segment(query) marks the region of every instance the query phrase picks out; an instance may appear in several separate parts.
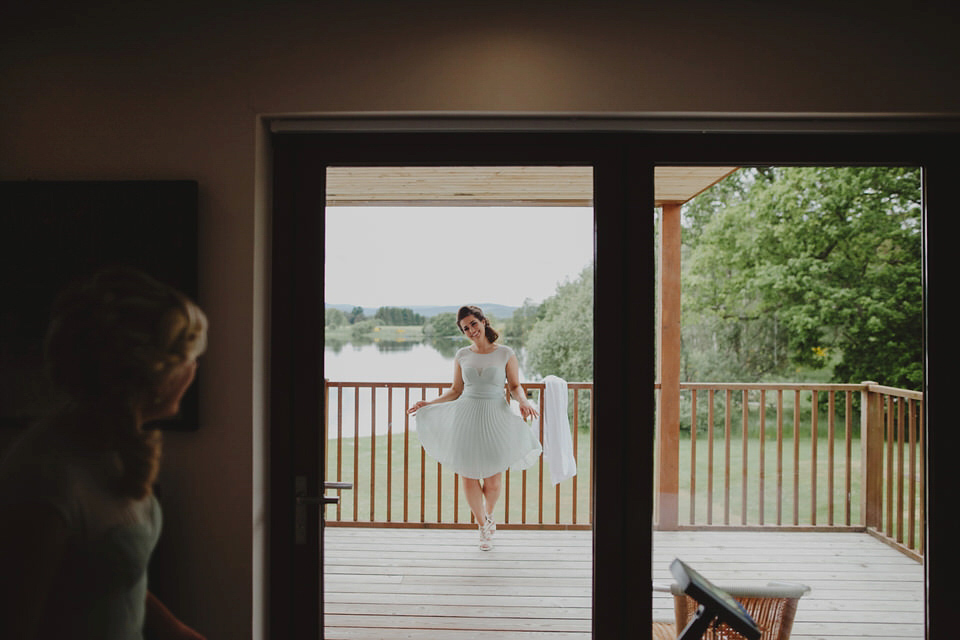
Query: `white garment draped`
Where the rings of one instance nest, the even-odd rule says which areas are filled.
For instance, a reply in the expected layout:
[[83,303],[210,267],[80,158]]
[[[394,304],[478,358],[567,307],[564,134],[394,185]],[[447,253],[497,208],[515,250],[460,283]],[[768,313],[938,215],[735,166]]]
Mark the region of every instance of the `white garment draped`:
[[544,427],[543,444],[543,456],[548,461],[552,483],[555,485],[576,475],[576,461],[573,454],[572,440],[567,412],[568,396],[568,387],[566,381],[554,375],[550,375],[544,378],[545,388],[544,409],[542,418]]

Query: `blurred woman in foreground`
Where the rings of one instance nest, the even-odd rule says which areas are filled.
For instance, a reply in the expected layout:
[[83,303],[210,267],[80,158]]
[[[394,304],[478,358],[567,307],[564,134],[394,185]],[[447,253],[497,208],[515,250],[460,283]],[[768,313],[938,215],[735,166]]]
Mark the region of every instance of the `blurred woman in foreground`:
[[138,271],[111,268],[63,292],[55,301],[45,342],[45,360],[50,379],[63,398],[57,410],[31,427],[0,462],[0,597],[0,638],[84,638],[138,640],[144,638],[200,640],[204,637],[180,622],[147,590],[147,566],[161,529],[161,510],[152,490],[160,465],[162,435],[158,430],[143,429],[147,423],[177,415],[182,397],[194,379],[198,356],[205,350],[207,321],[202,311],[184,295]]

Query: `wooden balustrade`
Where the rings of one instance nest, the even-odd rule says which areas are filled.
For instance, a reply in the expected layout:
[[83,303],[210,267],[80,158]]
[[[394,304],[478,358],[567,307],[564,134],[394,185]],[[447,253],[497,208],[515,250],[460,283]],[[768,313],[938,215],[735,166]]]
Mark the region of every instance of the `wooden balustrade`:
[[787,384],[681,383],[680,432],[689,437],[680,439],[681,511],[687,519],[676,528],[746,528],[866,529],[916,557],[922,556],[925,518],[923,496],[922,393],[870,384]]
[[[680,383],[679,437],[681,528],[765,528],[831,530],[867,530],[919,558],[923,553],[924,538],[922,394],[870,384],[788,384]],[[416,401],[438,396],[449,383],[330,382],[326,383],[327,435],[325,479],[353,482],[355,490],[327,512],[328,524],[346,526],[474,527],[456,475],[424,454],[405,409]],[[569,383],[569,402],[578,475],[550,489],[545,486],[544,460],[527,471],[506,473],[497,518],[503,527],[590,528],[592,520],[592,383]],[[525,388],[543,412],[543,383],[524,383]]]
[[719,526],[760,527],[817,527],[834,529],[855,526],[858,505],[852,498],[859,465],[852,452],[858,437],[854,432],[854,397],[863,385],[681,383],[681,428],[688,437],[680,441],[687,478],[681,479],[687,490],[680,493],[688,519],[681,527]]
[[925,539],[924,464],[923,393],[882,386],[871,382],[864,385],[863,404],[867,409],[863,414],[862,432],[867,433],[864,445],[864,464],[868,472],[865,476],[863,498],[864,521],[869,531],[918,558],[923,556]]
[[[405,410],[416,401],[438,396],[450,383],[328,381],[325,394],[327,407],[325,473],[326,480],[351,481],[355,487],[351,495],[345,492],[338,507],[328,509],[327,524],[335,526],[423,526],[464,527],[475,526],[457,475],[430,458],[419,445],[411,418]],[[590,528],[592,520],[591,462],[592,440],[590,410],[592,406],[592,383],[568,383],[568,403],[578,474],[549,490],[545,484],[546,464],[542,458],[529,470],[505,472],[503,479],[503,488],[496,515],[499,527]],[[541,416],[539,438],[543,439],[542,425],[544,414],[543,383],[524,383],[524,388],[538,406]],[[587,424],[581,424],[582,416],[587,416]]]

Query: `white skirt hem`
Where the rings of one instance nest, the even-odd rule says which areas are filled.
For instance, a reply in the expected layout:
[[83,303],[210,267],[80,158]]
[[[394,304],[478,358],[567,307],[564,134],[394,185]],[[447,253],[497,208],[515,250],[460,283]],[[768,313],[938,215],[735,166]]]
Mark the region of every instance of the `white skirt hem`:
[[536,462],[542,451],[541,444],[526,422],[512,411],[503,398],[462,397],[454,401],[422,407],[416,414],[416,427],[421,445],[429,455],[442,465],[467,478],[486,478],[510,469],[519,470],[528,468]]

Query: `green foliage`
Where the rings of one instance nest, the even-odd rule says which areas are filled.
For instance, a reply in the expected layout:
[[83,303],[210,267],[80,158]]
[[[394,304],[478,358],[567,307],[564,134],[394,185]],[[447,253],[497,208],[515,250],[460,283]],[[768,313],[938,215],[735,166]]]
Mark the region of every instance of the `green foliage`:
[[820,368],[832,365],[835,382],[858,382],[869,379],[895,386],[919,388],[921,384],[921,299],[920,174],[918,169],[870,167],[797,167],[742,170],[731,179],[735,184],[684,211],[686,252],[683,279],[684,305],[684,362],[689,378],[750,380],[787,375],[796,367]]
[[424,324],[425,318],[421,315],[408,308],[386,307],[380,307],[373,316],[384,324],[395,326],[416,326]]
[[523,340],[539,319],[540,306],[533,302],[530,298],[524,300],[522,306],[514,311],[510,319],[508,319],[504,327],[504,336]]
[[529,372],[535,372],[542,376],[555,375],[571,382],[593,381],[593,267],[588,265],[575,280],[559,285],[556,294],[543,302],[540,309],[541,319],[530,329],[526,343],[527,357],[526,367]]
[[342,326],[348,323],[347,315],[341,310],[333,307],[325,309],[325,327],[337,327]]
[[375,318],[371,319],[365,319],[357,321],[350,327],[351,337],[355,340],[361,340],[373,333],[374,328],[382,325],[382,322]]
[[442,312],[426,320],[423,331],[425,335],[435,337],[446,337],[461,336],[461,331],[457,325],[456,314],[452,312]]
[[351,325],[364,320],[365,318],[363,308],[359,306],[355,306],[347,316],[348,321]]

